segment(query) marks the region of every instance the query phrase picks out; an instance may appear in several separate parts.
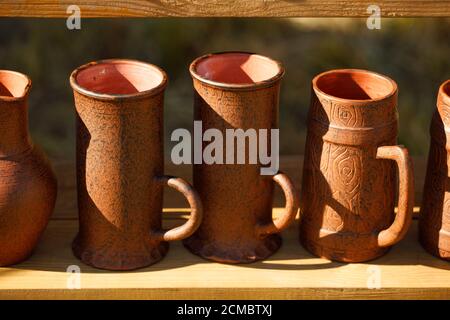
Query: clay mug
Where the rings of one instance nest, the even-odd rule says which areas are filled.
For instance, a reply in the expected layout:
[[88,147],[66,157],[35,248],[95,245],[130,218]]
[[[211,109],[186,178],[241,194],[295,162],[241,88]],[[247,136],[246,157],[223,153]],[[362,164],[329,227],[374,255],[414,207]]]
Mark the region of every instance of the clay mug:
[[423,198],[420,216],[419,229],[420,241],[424,248],[436,256],[446,260],[450,260],[450,191],[449,164],[450,158],[449,154],[450,146],[450,80],[446,80],[439,88],[437,100],[437,108],[432,119],[430,128],[431,140],[426,177],[423,194]]
[[[192,252],[204,258],[224,263],[248,263],[263,259],[274,253],[282,245],[279,233],[293,221],[298,211],[297,197],[292,182],[285,174],[275,172],[270,175],[261,175],[261,161],[249,162],[249,141],[240,150],[245,152],[246,160],[238,164],[237,151],[232,162],[222,163],[194,163],[193,175],[195,188],[198,190],[204,206],[204,217],[200,228],[189,238],[184,241],[185,246]],[[284,71],[280,63],[261,55],[239,52],[226,52],[202,56],[190,64],[190,72],[193,79],[194,93],[194,119],[202,123],[202,134],[211,129],[226,137],[226,129],[246,131],[253,128],[257,132],[261,129],[266,130],[269,137],[271,130],[278,128],[278,112],[280,84]],[[286,198],[286,207],[279,219],[272,220],[272,207],[274,182],[281,186]],[[271,150],[271,140],[268,136],[266,150]],[[208,144],[203,141],[202,150]]]
[[54,208],[57,190],[57,184],[55,176],[49,162],[43,153],[33,143],[30,137],[28,126],[28,99],[32,81],[25,75],[14,71],[0,70],[0,266],[6,266],[18,263],[29,257],[36,246],[49,220]]
[[[411,224],[414,201],[413,196],[413,167],[407,150],[402,146],[396,145],[398,130],[397,95],[398,90],[395,82],[387,77],[370,71],[351,69],[326,71],[312,80],[312,95],[308,118],[308,128],[305,152],[301,199],[300,240],[304,247],[315,255],[342,262],[358,262],[367,261],[381,256],[393,245],[403,238]],[[397,164],[399,181],[398,200],[398,214],[394,214],[397,172],[394,163]]]
[[[79,221],[79,231],[73,243],[73,253],[85,263],[98,268],[114,270],[128,270],[144,267],[157,262],[165,255],[168,249],[168,241],[180,240],[192,234],[200,224],[202,215],[202,206],[198,196],[194,189],[182,179],[164,175],[163,146],[163,96],[167,81],[166,73],[156,66],[139,61],[115,59],[89,63],[76,69],[70,76],[70,82],[73,89],[77,116],[76,126],[77,134],[77,177]],[[185,224],[171,230],[162,230],[162,203],[164,186],[172,187],[182,193],[187,199],[192,209],[190,217]]]

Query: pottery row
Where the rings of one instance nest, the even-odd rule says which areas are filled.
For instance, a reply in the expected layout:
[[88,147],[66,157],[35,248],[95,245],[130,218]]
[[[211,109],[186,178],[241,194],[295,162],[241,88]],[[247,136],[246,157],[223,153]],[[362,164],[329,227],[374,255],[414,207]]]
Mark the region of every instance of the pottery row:
[[[79,231],[73,243],[73,253],[86,264],[107,270],[129,270],[145,267],[162,259],[168,250],[168,242],[182,240],[188,250],[204,258],[224,263],[247,263],[264,259],[277,251],[281,244],[281,231],[291,224],[300,210],[299,242],[310,252],[321,257],[344,262],[364,262],[379,257],[404,237],[411,223],[414,203],[413,167],[407,149],[398,144],[397,84],[390,78],[370,71],[353,69],[332,70],[319,74],[312,80],[311,101],[309,109],[302,188],[298,195],[288,175],[275,170],[271,175],[261,174],[261,163],[195,163],[193,167],[193,186],[179,178],[165,175],[163,154],[163,101],[167,80],[167,74],[157,66],[133,60],[116,59],[93,62],[77,68],[70,76],[76,110],[77,190],[79,217]],[[24,74],[0,70],[0,244],[0,266],[15,264],[25,259],[31,254],[48,222],[56,200],[56,178],[47,159],[32,142],[28,131],[27,104],[31,81]],[[190,65],[194,94],[194,120],[202,123],[202,133],[211,130],[223,136],[228,129],[254,129],[270,131],[278,128],[279,95],[284,69],[281,63],[262,55],[240,52],[225,52],[201,56]],[[450,79],[439,88],[437,107],[431,126],[431,143],[420,223],[420,242],[430,253],[450,261],[450,204],[447,135],[450,130]],[[163,188],[167,186],[179,191],[187,200],[191,208],[190,217],[183,225],[170,230],[162,229],[162,210]],[[281,188],[286,198],[285,210],[276,220],[272,219],[272,201],[275,184]],[[273,143],[268,139],[262,147],[273,152]],[[394,213],[397,194],[398,212]],[[245,146],[246,154],[250,154],[249,146]]]

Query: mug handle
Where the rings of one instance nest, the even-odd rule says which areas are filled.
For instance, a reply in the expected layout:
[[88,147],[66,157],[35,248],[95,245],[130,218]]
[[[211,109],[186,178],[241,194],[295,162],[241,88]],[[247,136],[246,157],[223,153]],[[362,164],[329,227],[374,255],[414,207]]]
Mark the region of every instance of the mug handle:
[[272,180],[276,182],[280,186],[283,191],[286,200],[286,204],[283,213],[279,217],[267,224],[259,225],[257,229],[257,233],[261,236],[265,236],[276,233],[279,233],[290,225],[294,220],[296,216],[299,209],[298,203],[298,199],[296,193],[295,187],[289,177],[285,173],[279,172],[276,175],[272,176]]
[[193,234],[201,224],[203,213],[202,203],[198,194],[192,186],[183,179],[176,177],[163,175],[155,178],[158,183],[173,188],[182,194],[187,200],[191,208],[190,218],[182,225],[169,230],[161,230],[156,232],[155,236],[157,240],[164,241],[173,241],[185,239]]
[[382,146],[377,148],[376,159],[386,159],[396,161],[399,173],[399,188],[398,211],[392,224],[389,228],[381,231],[378,235],[378,245],[381,247],[388,247],[400,241],[406,234],[412,221],[414,202],[414,188],[413,167],[412,162],[407,149],[401,145],[395,146]]

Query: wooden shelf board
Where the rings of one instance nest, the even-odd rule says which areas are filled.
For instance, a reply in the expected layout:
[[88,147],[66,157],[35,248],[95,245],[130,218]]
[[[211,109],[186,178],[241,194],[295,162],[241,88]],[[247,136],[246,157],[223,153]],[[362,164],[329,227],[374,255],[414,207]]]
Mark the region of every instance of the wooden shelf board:
[[189,0],[163,0],[159,1],[143,0],[110,1],[102,0],[98,1],[88,0],[73,1],[69,0],[31,0],[25,1],[5,0],[0,3],[0,16],[35,17],[68,17],[67,9],[68,5],[78,5],[81,10],[81,17],[88,17],[365,17],[369,16],[367,10],[368,6],[375,3],[380,6],[382,17],[427,17],[450,16],[450,2],[445,0],[436,1],[430,0],[379,0],[375,2],[371,0],[304,0],[300,1],[278,0],[237,0],[225,1],[207,0],[203,1]]
[[[18,265],[6,268],[0,268],[0,298],[45,299],[79,299],[207,299],[211,298],[232,299],[357,299],[385,298],[394,299],[440,298],[450,299],[450,264],[426,253],[417,242],[417,225],[415,221],[407,237],[383,257],[372,262],[361,264],[346,264],[336,263],[314,257],[303,249],[298,242],[297,223],[283,233],[284,243],[279,251],[266,261],[245,265],[227,265],[209,262],[193,255],[178,242],[172,243],[168,255],[160,262],[147,268],[131,272],[113,272],[95,269],[83,264],[73,256],[70,247],[78,226],[77,220],[66,220],[51,221],[34,255],[28,260]],[[81,269],[81,289],[67,289],[67,282],[70,276],[66,271],[69,265],[78,265]],[[368,289],[367,284],[371,266],[378,266],[381,273],[381,289]],[[171,226],[182,223],[185,210],[177,214],[175,210],[167,210],[165,224]],[[278,214],[281,209],[274,209],[274,215]]]
[[[393,248],[386,256],[367,264],[346,265],[315,258],[303,249],[298,242],[297,223],[283,233],[284,244],[280,251],[266,261],[248,265],[225,265],[208,262],[191,254],[179,243],[172,243],[168,254],[163,261],[147,268],[132,272],[112,272],[94,269],[83,264],[73,256],[70,247],[78,226],[76,196],[75,164],[71,162],[55,162],[55,169],[59,182],[58,199],[53,217],[34,255],[22,264],[7,268],[0,268],[0,298],[53,299],[206,299],[214,298],[227,299],[308,299],[411,298],[450,298],[450,264],[435,258],[424,251],[417,242],[417,227],[415,222],[406,239]],[[303,158],[299,156],[283,156],[281,160],[281,169],[291,176],[297,188],[300,187]],[[182,223],[189,209],[164,209],[164,222],[167,227]],[[69,276],[66,272],[69,265],[78,265],[81,269],[81,289],[66,289]],[[415,160],[416,176],[416,200],[420,200],[424,171],[426,159],[419,158]],[[378,265],[381,272],[381,289],[367,289],[370,265]],[[172,208],[185,205],[184,199],[169,189],[165,189],[165,205]],[[191,179],[191,166],[177,166],[167,163],[165,172]],[[277,206],[283,205],[284,198],[278,189],[274,201]],[[278,214],[281,209],[274,209],[274,215]]]

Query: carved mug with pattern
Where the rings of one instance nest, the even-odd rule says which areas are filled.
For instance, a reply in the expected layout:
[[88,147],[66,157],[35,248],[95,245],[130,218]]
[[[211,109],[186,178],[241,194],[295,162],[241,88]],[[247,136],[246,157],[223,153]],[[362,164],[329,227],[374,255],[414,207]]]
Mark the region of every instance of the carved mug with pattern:
[[449,154],[450,146],[450,80],[448,80],[440,86],[437,101],[437,109],[434,114],[430,128],[431,142],[429,154],[426,178],[424,187],[420,218],[419,229],[420,241],[423,247],[431,253],[445,260],[450,260],[450,191],[449,164],[450,158]]
[[[318,256],[342,262],[359,262],[371,260],[384,254],[388,248],[403,238],[411,223],[414,202],[413,195],[413,170],[411,161],[407,151],[403,146],[396,145],[398,130],[397,95],[397,84],[388,77],[370,71],[351,69],[326,71],[312,80],[312,94],[308,122],[307,142],[305,152],[301,199],[300,241],[306,249]],[[398,213],[394,215],[397,170],[394,165],[396,161],[398,170],[399,186]]]
[[[261,161],[239,163],[235,162],[231,163],[194,164],[194,185],[201,197],[204,207],[204,217],[201,226],[191,237],[184,240],[185,246],[194,253],[207,259],[225,263],[248,263],[264,259],[277,251],[281,244],[280,232],[294,220],[298,210],[298,203],[296,193],[292,183],[286,175],[276,171],[268,175],[261,175]],[[280,63],[260,55],[241,52],[227,52],[203,56],[195,60],[190,67],[194,88],[194,119],[202,122],[202,131],[215,130],[222,136],[226,136],[226,130],[262,130],[267,133],[278,127],[278,110],[280,83],[285,70]],[[286,198],[286,206],[282,214],[276,219],[272,220],[272,208],[274,181],[282,188]],[[259,149],[262,143],[266,151],[272,149],[270,139],[263,143],[258,140]],[[244,147],[246,158],[251,151],[249,138]],[[278,159],[278,155],[270,154]],[[227,142],[227,152],[230,147]]]
[[[201,222],[202,206],[198,196],[194,189],[183,180],[164,175],[163,148],[163,98],[167,80],[165,72],[156,66],[138,61],[114,59],[90,63],[75,70],[70,77],[70,82],[73,89],[77,116],[77,180],[79,219],[79,231],[73,243],[74,254],[84,262],[98,268],[114,270],[128,270],[148,266],[162,259],[168,249],[168,241],[180,240],[192,234]],[[192,209],[190,217],[184,225],[167,231],[162,229],[162,203],[164,186],[172,187],[182,193],[187,199]]]

